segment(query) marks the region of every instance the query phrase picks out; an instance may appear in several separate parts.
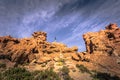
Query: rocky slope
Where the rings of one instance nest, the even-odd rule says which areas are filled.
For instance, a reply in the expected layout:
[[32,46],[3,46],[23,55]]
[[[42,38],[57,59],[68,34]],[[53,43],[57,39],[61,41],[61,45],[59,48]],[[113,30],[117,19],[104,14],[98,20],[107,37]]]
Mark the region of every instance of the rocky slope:
[[[42,61],[46,61],[45,59],[41,59],[47,56],[48,55],[54,54],[53,55],[53,57],[55,53],[55,55],[59,55],[59,53],[77,53],[78,48],[75,46],[71,48],[69,48],[65,45],[61,43],[55,42],[50,43],[46,41],[47,35],[45,32],[35,32],[33,33],[31,38],[17,39],[10,36],[8,36],[0,37],[0,59],[6,59],[16,64],[16,65],[21,64],[28,62],[29,63],[33,61],[34,60],[36,60],[36,62],[41,62],[42,64]],[[49,60],[54,59],[50,57],[48,58],[49,57],[45,58]]]
[[[107,26],[105,30],[102,30],[98,32],[89,32],[84,34],[83,36],[86,46],[86,52],[78,52],[78,48],[75,46],[69,48],[64,44],[56,42],[51,42],[51,43],[47,41],[47,34],[44,32],[34,32],[30,38],[17,39],[10,36],[8,36],[0,37],[0,63],[5,63],[7,67],[9,67],[22,66],[31,71],[37,70],[41,70],[50,68],[50,67],[54,68],[54,71],[58,72],[60,68],[61,68],[64,66],[68,67],[71,70],[69,74],[70,74],[70,76],[76,80],[82,79],[83,77],[79,75],[83,75],[82,74],[78,75],[79,72],[77,68],[76,67],[77,64],[82,65],[83,65],[89,69],[89,70],[93,70],[106,73],[110,73],[112,75],[116,75],[120,77],[120,34],[120,28],[115,24],[111,24]],[[90,76],[88,74],[87,76],[90,80]],[[76,77],[75,75],[76,73]]]
[[116,26],[118,25],[115,24],[111,24],[107,26],[106,29],[107,30],[102,30],[98,32],[93,32],[95,33],[90,32],[83,35],[84,40],[85,40],[87,52],[90,53],[101,53],[105,54],[106,53],[110,55],[112,55],[112,54],[116,56],[120,56],[120,28]]
[[90,61],[93,65],[86,64],[90,67],[90,66],[94,66],[90,69],[97,68],[95,69],[100,71],[107,72],[108,72],[112,74],[119,75],[120,77],[120,66],[119,68],[120,64],[120,28],[115,24],[112,24],[108,25],[106,28],[105,26],[105,30],[102,30],[98,32],[89,32],[83,35],[83,37],[85,41],[86,47],[86,51],[87,49],[85,56],[83,57],[87,56],[85,57],[90,60]]

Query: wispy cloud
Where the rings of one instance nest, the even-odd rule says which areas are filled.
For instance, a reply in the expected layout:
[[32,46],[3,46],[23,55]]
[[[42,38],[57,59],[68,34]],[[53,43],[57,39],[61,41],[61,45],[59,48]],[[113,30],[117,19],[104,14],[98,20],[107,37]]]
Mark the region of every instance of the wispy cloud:
[[[120,14],[117,14],[120,12],[119,7],[120,9],[119,3],[120,5],[120,1],[116,0],[107,1],[107,0],[104,3],[103,2],[99,2],[99,1],[95,4],[86,6],[79,10],[80,13],[87,13],[88,15],[89,16],[85,16],[85,14],[82,14],[79,18],[78,20],[77,17],[75,21],[79,20],[80,21],[77,26],[73,28],[72,35],[68,38],[63,40],[62,42],[69,44],[69,46],[72,46],[73,44],[75,45],[79,45],[80,50],[85,50],[85,47],[84,42],[82,38],[82,36],[84,33],[92,31],[93,32],[101,30],[99,29],[104,29],[105,26],[112,22],[114,22],[120,24],[119,22],[120,20],[118,17],[119,16],[120,18]],[[83,20],[80,18],[82,17],[86,18]],[[94,8],[97,8],[95,9],[91,8],[92,7],[94,6]],[[100,5],[98,7],[98,4]],[[103,4],[99,4],[100,3],[101,3]],[[89,9],[90,7],[90,10]],[[89,11],[91,12],[88,12]]]
[[82,37],[83,34],[90,31],[97,31],[101,29],[104,29],[104,26],[108,25],[109,23],[114,22],[118,23],[120,26],[120,13],[119,15],[120,11],[120,0],[0,0],[0,34],[1,36],[10,34],[11,35],[15,37],[28,37],[35,31],[45,31],[49,34],[48,39],[49,41],[53,41],[53,39],[56,35],[58,41],[65,43],[70,46],[75,45],[79,46],[80,50],[85,50],[85,46]]

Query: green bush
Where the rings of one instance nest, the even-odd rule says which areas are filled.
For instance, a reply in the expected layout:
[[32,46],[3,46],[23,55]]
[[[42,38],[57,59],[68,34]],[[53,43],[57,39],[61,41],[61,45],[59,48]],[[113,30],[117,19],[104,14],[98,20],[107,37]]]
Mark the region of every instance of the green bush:
[[73,80],[69,75],[69,69],[65,66],[64,65],[59,74],[59,75],[63,77],[64,80]]
[[0,71],[0,80],[2,80],[2,73]]
[[5,71],[5,73],[4,71],[2,75],[3,79],[1,80],[33,80],[33,77],[31,73],[25,69],[23,68],[15,67],[17,68],[11,68]]
[[4,63],[0,63],[0,68],[6,68],[6,64]]
[[87,72],[85,73],[90,73],[90,71],[85,67],[83,66],[85,65],[79,65],[77,64],[76,66],[82,73]]
[[0,73],[0,80],[60,80],[59,75],[53,71],[53,69],[46,70],[42,71],[38,71],[30,72],[23,68],[15,67],[17,68],[9,68],[8,70],[1,72]]
[[60,70],[65,74],[68,74],[69,73],[69,69],[65,66],[62,66],[64,67]]
[[111,76],[111,75],[107,73],[95,72],[95,74],[91,76],[94,78],[91,80],[120,80],[120,78],[116,76]]
[[59,76],[52,70],[54,69],[52,69],[48,70],[40,71],[36,77],[35,80],[60,80]]
[[57,61],[62,62],[63,62],[64,64],[65,60],[61,58]]

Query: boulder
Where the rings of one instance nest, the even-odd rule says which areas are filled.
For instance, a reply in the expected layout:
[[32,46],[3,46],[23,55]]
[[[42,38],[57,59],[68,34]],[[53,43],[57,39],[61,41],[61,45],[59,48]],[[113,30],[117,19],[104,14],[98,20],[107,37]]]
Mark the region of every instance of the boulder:
[[80,61],[80,59],[76,53],[72,53],[71,56],[72,54],[71,58],[72,56],[72,60],[79,61]]
[[43,57],[39,58],[36,62],[36,63],[41,64],[46,63],[52,60],[51,57]]

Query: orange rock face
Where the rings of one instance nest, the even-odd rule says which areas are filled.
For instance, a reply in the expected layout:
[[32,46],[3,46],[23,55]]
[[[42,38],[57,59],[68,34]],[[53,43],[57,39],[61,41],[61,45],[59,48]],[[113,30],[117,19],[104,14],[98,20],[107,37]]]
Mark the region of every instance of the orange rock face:
[[[41,60],[43,56],[45,55],[43,54],[59,53],[63,52],[61,53],[74,52],[72,53],[77,52],[78,48],[77,50],[77,47],[69,48],[65,45],[64,44],[55,42],[51,43],[47,42],[47,33],[43,32],[35,32],[31,35],[33,36],[30,38],[17,39],[10,36],[8,36],[0,37],[0,59],[7,59],[11,61],[16,63],[17,64],[21,64],[25,62],[33,62],[31,61],[35,59],[37,60]],[[40,57],[41,59],[39,59]]]
[[39,49],[37,49],[42,47],[46,40],[46,33],[42,32],[35,32],[33,35],[33,37],[24,39],[19,39],[13,38],[10,36],[0,37],[0,55],[1,59],[7,58],[8,59],[13,62],[19,63],[28,62],[35,58],[34,53],[39,53]]
[[[115,24],[111,24],[107,26],[105,30],[102,30],[98,32],[89,32],[83,35],[84,41],[85,39],[86,49],[88,51],[84,52],[77,52],[78,50],[79,49],[75,46],[68,48],[67,45],[61,43],[55,42],[47,42],[47,33],[43,32],[34,32],[30,38],[17,39],[10,36],[8,36],[0,37],[0,63],[4,63],[7,64],[7,67],[13,67],[27,62],[28,63],[28,68],[31,70],[39,69],[43,70],[42,69],[46,68],[46,69],[52,66],[55,68],[56,68],[60,67],[55,65],[58,63],[66,66],[72,67],[77,65],[75,64],[82,64],[86,66],[91,70],[94,70],[106,72],[120,76],[120,34],[120,28]],[[41,65],[41,69],[40,67]]]
[[107,26],[105,30],[102,30],[98,32],[89,32],[83,35],[84,41],[85,39],[86,48],[87,52],[91,54],[92,53],[104,53],[105,54],[106,53],[110,55],[115,54],[113,55],[120,56],[120,28],[115,24],[111,24]]

